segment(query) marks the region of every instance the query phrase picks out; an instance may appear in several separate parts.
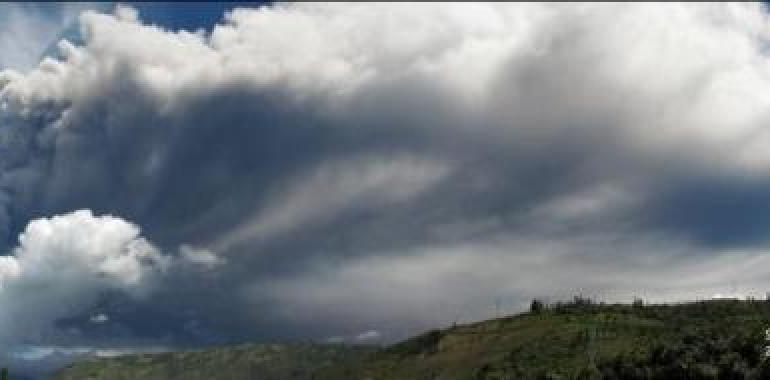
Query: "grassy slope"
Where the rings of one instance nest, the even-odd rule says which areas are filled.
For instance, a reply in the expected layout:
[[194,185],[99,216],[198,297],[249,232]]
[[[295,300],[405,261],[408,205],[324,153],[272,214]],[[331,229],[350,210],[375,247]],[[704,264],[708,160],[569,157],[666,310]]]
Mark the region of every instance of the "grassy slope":
[[526,314],[430,332],[377,353],[354,365],[340,365],[320,371],[318,378],[327,379],[343,378],[340,374],[347,370],[347,378],[362,379],[526,379],[551,378],[555,379],[598,378],[613,379],[684,378],[688,379],[733,378],[770,378],[761,373],[763,347],[770,344],[764,341],[764,330],[770,326],[770,302],[710,301],[683,305],[633,307],[629,305],[566,305],[537,314]]
[[[565,379],[622,379],[683,378],[687,379],[750,378],[770,378],[763,374],[762,352],[765,344],[764,330],[770,326],[770,302],[726,301],[710,301],[683,305],[650,306],[571,304],[555,307],[538,314],[525,314],[429,332],[381,351],[356,356],[342,350],[331,356],[299,355],[289,349],[279,360],[266,362],[265,368],[281,370],[259,379],[309,378],[309,371],[313,372],[312,379],[398,379]],[[141,356],[79,364],[64,372],[58,379],[89,379],[83,375],[93,370],[103,374],[93,379],[154,379],[159,377],[145,373],[165,374],[172,365],[200,375],[182,377],[188,379],[231,379],[250,378],[248,373],[238,378],[233,373],[246,371],[254,360],[243,360],[251,354],[248,349],[242,354],[174,354],[170,356]],[[130,368],[131,377],[120,375],[125,367]],[[298,368],[298,377],[290,377],[291,368]],[[165,376],[164,380],[181,377]]]
[[356,360],[365,352],[370,350],[349,347],[326,345],[272,345],[249,344],[196,351],[154,354],[131,355],[117,358],[90,360],[74,364],[58,372],[53,378],[60,380],[195,380],[226,379],[230,380],[253,379],[267,380],[290,379],[310,379],[312,372],[335,363],[343,363],[347,360]]

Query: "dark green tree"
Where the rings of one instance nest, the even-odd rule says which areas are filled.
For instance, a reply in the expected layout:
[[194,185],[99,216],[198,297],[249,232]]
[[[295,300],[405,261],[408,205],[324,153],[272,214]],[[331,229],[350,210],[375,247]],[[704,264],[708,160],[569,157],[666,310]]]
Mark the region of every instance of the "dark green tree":
[[530,311],[534,314],[538,314],[540,313],[544,310],[545,306],[543,302],[537,299],[533,299],[530,307]]
[[8,370],[7,368],[3,368],[1,369],[0,370],[0,380],[8,380],[9,376]]

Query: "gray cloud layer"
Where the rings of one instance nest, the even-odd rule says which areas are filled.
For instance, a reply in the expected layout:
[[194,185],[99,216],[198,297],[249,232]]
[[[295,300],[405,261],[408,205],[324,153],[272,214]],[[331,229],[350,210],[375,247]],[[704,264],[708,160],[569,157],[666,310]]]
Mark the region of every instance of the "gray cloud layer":
[[[658,300],[704,297],[727,292],[763,294],[767,287],[768,199],[770,74],[766,53],[770,24],[761,4],[506,4],[281,4],[256,10],[235,10],[208,35],[169,31],[143,24],[132,8],[119,8],[115,16],[86,12],[80,18],[84,44],[60,43],[62,61],[46,60],[29,73],[1,73],[0,225],[10,249],[28,221],[83,208],[119,216],[140,226],[146,239],[169,253],[188,243],[177,255],[218,269],[180,270],[164,276],[151,294],[141,300],[110,292],[78,311],[59,316],[56,328],[79,328],[88,342],[198,344],[228,340],[377,335],[386,341],[427,326],[490,315],[489,306],[500,296],[513,311],[533,296],[565,297],[577,292],[625,301],[635,294]],[[110,319],[95,326],[87,321],[102,312]]]

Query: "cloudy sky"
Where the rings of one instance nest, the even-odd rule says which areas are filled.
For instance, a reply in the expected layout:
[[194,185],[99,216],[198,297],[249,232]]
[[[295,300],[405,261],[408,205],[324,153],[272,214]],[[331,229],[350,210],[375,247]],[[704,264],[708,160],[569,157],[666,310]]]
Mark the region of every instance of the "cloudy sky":
[[770,286],[770,18],[763,4],[282,4],[62,4],[28,5],[0,4],[0,305],[0,347],[18,367],[36,368],[80,354],[106,354],[251,341],[335,341],[388,343],[424,329],[494,316],[496,302],[506,314],[519,311],[534,297],[556,300],[580,294],[605,300],[628,302],[635,296],[659,302],[733,295],[764,297]]

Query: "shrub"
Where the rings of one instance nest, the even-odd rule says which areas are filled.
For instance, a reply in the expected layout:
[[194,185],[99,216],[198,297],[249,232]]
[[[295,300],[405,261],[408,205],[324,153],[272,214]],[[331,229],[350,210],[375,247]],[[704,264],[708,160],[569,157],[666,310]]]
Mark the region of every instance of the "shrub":
[[531,303],[530,310],[530,312],[534,314],[538,314],[542,312],[545,308],[545,306],[543,302],[537,299],[533,299]]

